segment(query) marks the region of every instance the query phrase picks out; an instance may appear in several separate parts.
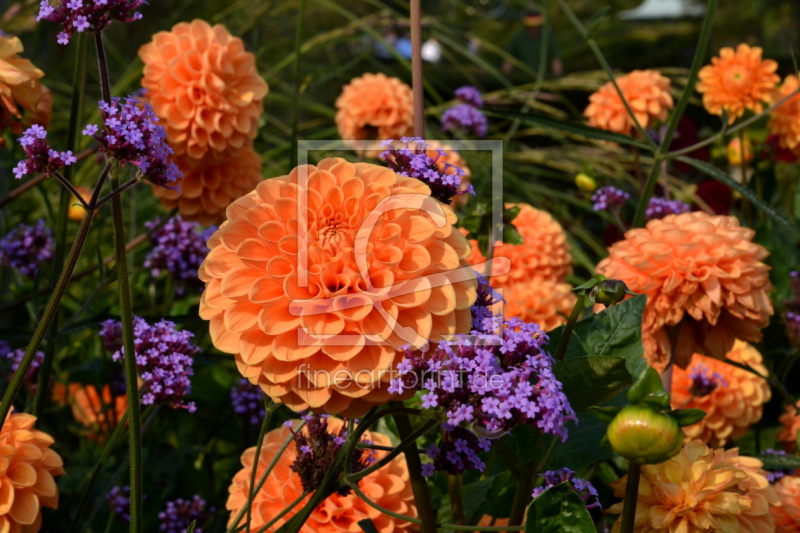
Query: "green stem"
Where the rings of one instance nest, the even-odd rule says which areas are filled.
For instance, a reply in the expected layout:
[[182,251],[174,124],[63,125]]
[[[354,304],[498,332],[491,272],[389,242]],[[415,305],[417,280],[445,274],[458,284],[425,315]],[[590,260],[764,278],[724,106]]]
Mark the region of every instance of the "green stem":
[[450,496],[451,508],[451,513],[453,521],[456,525],[464,525],[466,524],[461,486],[462,484],[462,475],[453,475],[447,474],[448,491]]
[[559,342],[556,355],[556,360],[559,361],[563,360],[567,350],[570,339],[577,322],[579,319],[585,307],[585,295],[581,295],[577,300],[572,310]]
[[525,511],[532,498],[531,496],[533,488],[533,476],[528,473],[523,479],[517,481],[517,485],[512,503],[511,510],[508,522],[510,526],[517,526],[521,525],[524,518]]
[[[124,362],[130,426],[129,438],[130,446],[130,488],[131,514],[130,529],[131,533],[142,533],[142,485],[143,481],[142,466],[142,446],[139,392],[137,385],[137,371],[133,327],[133,315],[126,245],[122,200],[121,196],[115,196],[112,201],[112,207],[117,274],[120,297],[120,308],[124,354]],[[111,175],[111,188],[119,188],[119,166],[115,163]]]
[[246,504],[246,529],[247,533],[251,533],[252,509],[252,504],[255,493],[255,489],[257,468],[266,431],[268,427],[272,412],[270,402],[266,395],[263,395],[265,408],[265,416],[261,426],[257,443],[256,450],[255,459],[253,463],[250,480],[250,485],[247,503]]
[[620,533],[634,533],[636,509],[638,501],[638,494],[641,471],[641,466],[632,462],[629,465],[628,475],[625,492],[625,498],[622,511]]
[[[436,514],[432,506],[431,499],[426,480],[422,475],[420,458],[415,446],[405,450],[404,454],[406,459],[413,492],[419,516],[421,520],[421,533],[436,533]],[[408,416],[403,414],[395,414],[393,417],[398,430],[398,436],[404,440],[414,432]]]
[[[740,141],[740,168],[742,184],[745,187],[750,187],[747,178],[747,164],[744,152],[744,147],[745,131],[742,130],[737,134]],[[750,203],[747,198],[743,196],[741,200],[741,205],[749,227],[753,228],[753,220],[752,211],[754,207]]]
[[[430,420],[423,426],[401,441],[399,445],[391,450],[388,454],[364,470],[351,474],[349,470],[350,461],[346,460],[347,469],[345,473],[346,480],[356,482],[365,477],[373,472],[378,470],[390,462],[401,453],[411,447],[416,450],[416,440],[422,437],[440,424],[435,420]],[[359,447],[357,443],[355,447]]]
[[291,169],[298,165],[298,134],[300,87],[300,73],[302,38],[302,32],[306,2],[306,0],[299,0],[298,6],[294,46],[293,82],[294,96],[292,107],[292,118]]

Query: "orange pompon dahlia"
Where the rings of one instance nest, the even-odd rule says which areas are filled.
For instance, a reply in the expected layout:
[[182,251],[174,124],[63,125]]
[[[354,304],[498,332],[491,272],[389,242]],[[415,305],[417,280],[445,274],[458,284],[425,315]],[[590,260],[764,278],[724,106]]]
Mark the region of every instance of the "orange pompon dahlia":
[[544,332],[548,332],[565,323],[577,300],[577,296],[572,291],[572,286],[566,283],[557,283],[551,280],[536,280],[513,284],[503,289],[503,295],[506,302],[503,312],[505,316],[516,317],[526,322],[532,322],[538,324]]
[[[370,518],[380,532],[409,533],[418,529],[414,524],[383,514],[367,504],[352,492],[344,497],[336,493],[329,497],[316,508],[301,529],[300,533],[350,532],[354,533],[360,531],[358,521]],[[296,446],[291,444],[280,456],[261,489],[255,494],[252,506],[251,530],[258,531],[303,493],[300,476],[289,468],[297,456]],[[407,466],[404,457],[398,456],[387,465],[359,480],[359,489],[377,504],[399,514],[416,518],[417,512]],[[251,447],[243,453],[241,460],[244,468],[235,475],[229,489],[230,494],[226,506],[231,513],[228,526],[232,526],[236,516],[248,500],[251,474],[255,457],[256,447]],[[291,437],[291,429],[284,427],[269,432],[264,439],[256,470],[256,479],[260,479],[270,462],[275,458],[284,442]],[[388,436],[374,432],[366,432],[364,436],[379,446],[392,446]],[[272,526],[268,531],[276,531],[299,510],[310,496]],[[342,423],[340,419],[328,418],[329,432],[338,431]],[[379,461],[388,452],[378,451],[376,457]],[[243,517],[237,525],[242,526],[247,520]]]
[[51,449],[54,439],[48,434],[33,428],[37,418],[31,415],[10,413],[0,432],[0,532],[33,533],[40,531],[42,520],[41,507],[58,508],[59,493],[54,478],[65,473],[62,460],[58,453]]
[[782,478],[773,486],[777,494],[781,504],[780,506],[771,506],[770,510],[775,522],[775,533],[797,533],[800,529],[800,477],[791,475]]
[[777,433],[777,439],[785,444],[785,450],[790,453],[794,452],[797,445],[798,432],[800,432],[800,415],[798,412],[797,405],[787,405],[785,408],[785,413],[778,418],[783,426]]
[[[22,133],[24,125],[37,124],[45,127],[49,125],[52,107],[52,93],[38,81],[45,73],[33,65],[29,60],[20,58],[18,54],[23,52],[23,46],[19,38],[15,37],[9,38],[0,33],[0,133],[7,127],[15,134]],[[26,110],[29,114],[23,123],[20,108]],[[5,140],[0,136],[0,148],[5,147]]]
[[274,400],[300,410],[356,415],[389,400],[390,370],[405,354],[397,349],[407,344],[417,346],[471,330],[471,306],[476,300],[477,277],[465,261],[471,247],[454,225],[456,217],[450,209],[430,197],[430,188],[418,180],[399,175],[385,167],[330,158],[314,166],[298,166],[289,175],[262,181],[255,191],[233,202],[227,209],[227,221],[208,241],[210,252],[199,270],[199,277],[207,284],[200,303],[200,317],[210,321],[211,340],[219,350],[233,354],[241,373]]
[[[791,98],[772,111],[770,120],[768,126],[770,133],[778,136],[778,140],[780,147],[794,152],[800,155],[800,95],[796,95]],[[788,75],[781,86],[779,94],[776,100],[785,98],[798,91],[800,87],[800,82],[797,76],[793,75]]]
[[[738,450],[711,449],[698,440],[687,443],[678,455],[661,464],[642,467],[634,527],[635,533],[707,533],[712,531],[720,533],[757,533],[774,531],[774,521],[770,513],[770,506],[779,504],[778,496],[767,480],[761,461],[739,455]],[[627,480],[627,475],[612,485],[616,497],[624,497]],[[607,513],[621,514],[624,501],[609,507]],[[619,533],[621,521],[617,519],[611,533]]]
[[184,22],[175,25],[170,32],[155,33],[153,41],[140,47],[139,55],[144,63],[144,75],[141,84],[147,91],[147,97],[166,130],[168,142],[177,154],[199,159],[209,155],[220,158],[249,145],[256,136],[259,117],[262,112],[262,100],[268,92],[268,85],[257,73],[254,54],[246,52],[241,38],[233,37],[223,25],[211,26],[203,20],[195,20],[190,23]]
[[[510,260],[512,270],[500,274],[502,263],[493,264],[491,276],[491,285],[496,289],[509,287],[513,284],[535,280],[547,280],[561,283],[571,271],[572,260],[566,235],[561,225],[548,213],[535,208],[527,204],[517,204],[520,209],[519,215],[512,222],[524,241],[520,246],[505,243],[496,245],[493,250],[493,257],[497,258],[504,257]],[[476,241],[471,241],[472,251],[468,259],[469,264],[475,266],[483,274],[485,267],[481,267],[486,261],[479,249]],[[507,204],[507,209],[514,204]]]
[[410,136],[413,132],[413,93],[410,87],[397,78],[389,77],[382,73],[374,74],[367,73],[361,77],[355,78],[343,88],[342,92],[335,102],[337,113],[335,119],[340,137],[345,141],[361,141],[370,139],[389,140]]
[[56,400],[70,405],[75,420],[91,431],[91,436],[97,439],[102,439],[110,434],[124,414],[127,408],[127,397],[123,395],[113,395],[109,385],[104,385],[100,394],[95,386],[90,384],[70,383],[65,387],[58,383],[54,388],[53,395]]
[[762,362],[761,354],[753,347],[747,343],[737,340],[732,351],[727,354],[727,359],[750,367],[758,374],[734,366],[725,362],[695,353],[687,369],[675,368],[673,372],[671,401],[673,408],[697,408],[706,412],[706,417],[698,423],[682,428],[688,440],[698,439],[715,447],[721,447],[730,441],[742,437],[750,427],[761,419],[763,407],[771,398],[771,390],[767,380],[757,374],[768,376],[767,371]]
[[254,190],[256,186],[262,179],[261,171],[262,161],[259,155],[249,147],[245,147],[237,153],[235,157],[217,161],[207,159],[197,162],[186,156],[176,156],[175,161],[183,173],[183,178],[178,183],[178,189],[170,189],[162,187],[153,187],[153,193],[167,209],[177,208],[184,220],[197,221],[206,226],[217,224],[225,220],[225,210],[232,201]]
[[762,60],[762,49],[758,47],[751,47],[745,44],[740,44],[735,51],[731,47],[721,48],[719,57],[712,58],[712,64],[702,68],[699,72],[698,92],[703,93],[703,105],[710,114],[722,115],[723,110],[727,112],[731,124],[748,109],[759,114],[763,109],[763,102],[772,103],[776,86],[780,79],[776,72],[778,65],[774,60]]
[[610,255],[599,263],[597,271],[609,278],[623,280],[631,291],[648,296],[643,322],[643,339],[647,361],[660,372],[667,366],[672,348],[667,327],[678,326],[675,363],[684,369],[695,352],[721,359],[732,350],[736,339],[757,343],[774,310],[767,294],[772,288],[768,275],[769,267],[762,262],[768,255],[767,249],[751,241],[755,231],[741,226],[736,218],[697,211],[650,221],[646,227],[627,231],[624,239],[612,245],[609,251]]
[[[670,80],[657,72],[649,70],[636,70],[626,75],[616,78],[617,84],[642,128],[651,127],[655,121],[665,121],[669,111],[675,106],[670,91]],[[623,134],[630,134],[636,126],[612,82],[608,82],[589,97],[590,103],[584,112],[591,126]]]

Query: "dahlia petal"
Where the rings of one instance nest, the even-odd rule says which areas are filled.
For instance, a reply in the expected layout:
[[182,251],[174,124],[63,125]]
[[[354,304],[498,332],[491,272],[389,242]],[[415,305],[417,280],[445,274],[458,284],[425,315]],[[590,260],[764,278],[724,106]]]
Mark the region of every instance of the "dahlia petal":
[[15,491],[10,481],[6,480],[0,480],[0,518],[1,518],[8,514],[14,502],[15,496]]
[[238,353],[240,333],[231,332],[225,328],[223,314],[218,314],[209,320],[209,330],[212,342],[216,348],[224,352],[231,353]]
[[9,516],[16,522],[23,525],[29,525],[34,523],[40,510],[39,500],[35,493],[31,490],[24,489],[15,491],[15,496],[14,501],[9,512]]

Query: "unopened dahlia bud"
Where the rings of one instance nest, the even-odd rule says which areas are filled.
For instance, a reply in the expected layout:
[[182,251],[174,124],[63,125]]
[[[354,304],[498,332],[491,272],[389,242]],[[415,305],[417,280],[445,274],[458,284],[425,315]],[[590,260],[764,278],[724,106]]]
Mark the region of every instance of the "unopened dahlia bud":
[[606,307],[610,307],[619,303],[625,299],[626,295],[633,294],[627,287],[623,281],[612,279],[607,279],[598,283],[592,290],[592,294],[595,302],[602,304]]
[[575,184],[579,190],[589,193],[593,193],[597,189],[597,185],[595,180],[591,177],[585,173],[581,172],[575,176]]
[[662,463],[678,454],[683,446],[683,434],[676,420],[668,415],[661,413],[650,407],[645,406],[629,405],[621,410],[609,425],[607,432],[607,436],[613,450],[624,458],[641,465]]

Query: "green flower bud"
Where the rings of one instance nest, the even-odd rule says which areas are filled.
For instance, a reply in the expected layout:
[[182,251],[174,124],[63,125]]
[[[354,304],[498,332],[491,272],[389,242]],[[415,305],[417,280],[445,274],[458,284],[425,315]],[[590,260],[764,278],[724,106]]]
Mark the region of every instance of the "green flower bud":
[[606,279],[597,284],[593,289],[594,301],[602,304],[608,307],[620,303],[626,296],[631,293],[623,281],[612,279]]
[[684,435],[675,419],[648,406],[629,405],[621,410],[609,425],[607,432],[607,436],[612,448],[621,456],[631,461],[641,465],[662,463],[678,454],[683,446]]

